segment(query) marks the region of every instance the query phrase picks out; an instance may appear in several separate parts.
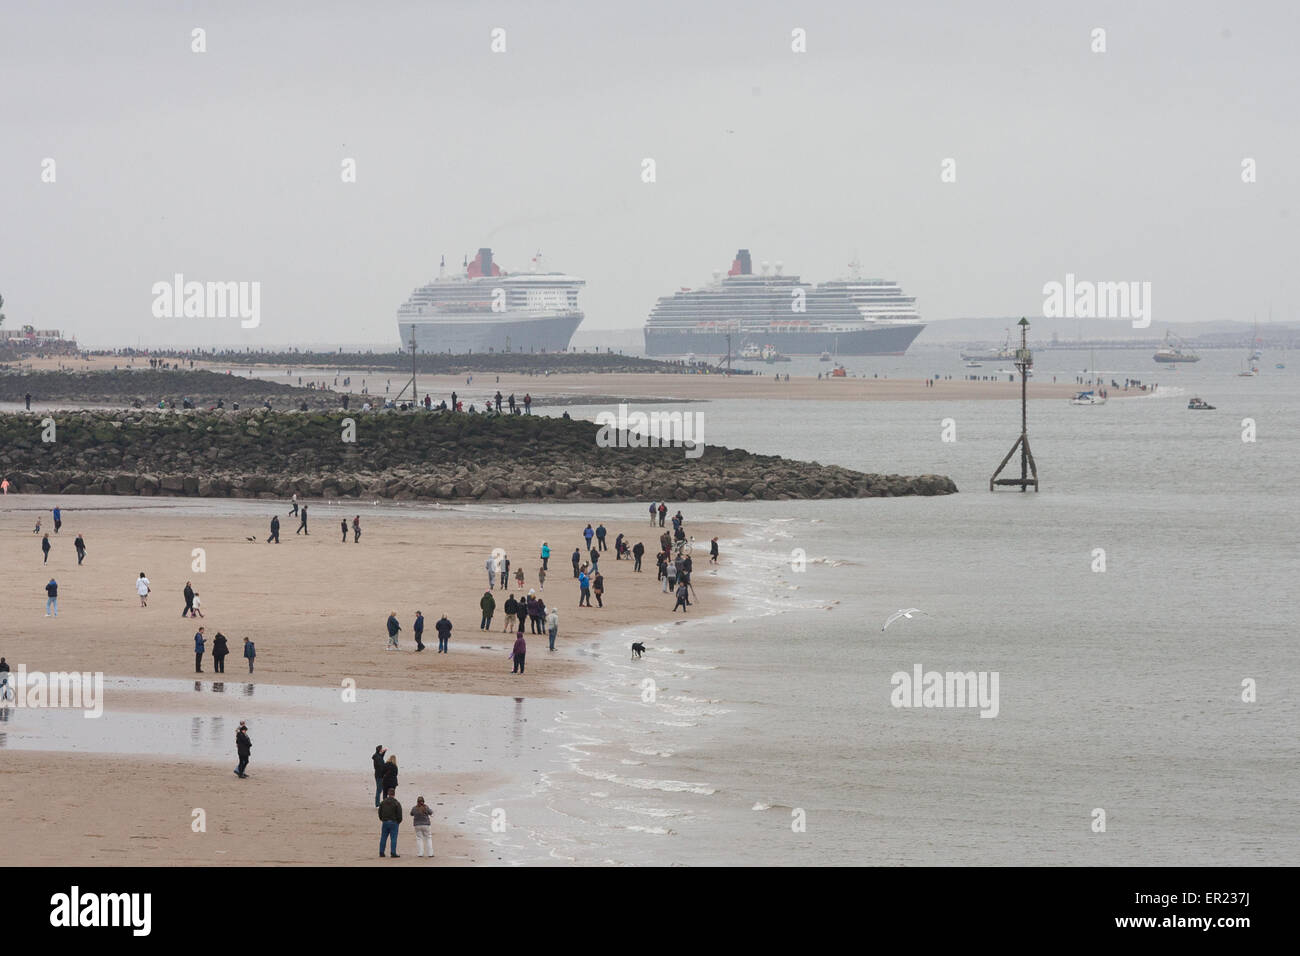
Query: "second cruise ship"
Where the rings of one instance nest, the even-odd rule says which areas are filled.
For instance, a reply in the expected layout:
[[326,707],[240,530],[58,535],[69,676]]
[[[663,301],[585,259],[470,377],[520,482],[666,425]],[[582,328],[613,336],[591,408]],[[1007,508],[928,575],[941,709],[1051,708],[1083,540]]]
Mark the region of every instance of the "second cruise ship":
[[659,299],[644,329],[647,356],[725,354],[729,339],[733,354],[746,345],[770,347],[785,355],[902,355],[924,327],[913,297],[905,296],[897,282],[860,278],[858,263],[851,264],[851,277],[823,282],[815,286],[801,281],[797,275],[783,275],[779,261],[772,270],[763,262],[759,274],[754,274],[749,250],[740,249],[726,277],[715,272],[713,284],[700,289],[685,289]]

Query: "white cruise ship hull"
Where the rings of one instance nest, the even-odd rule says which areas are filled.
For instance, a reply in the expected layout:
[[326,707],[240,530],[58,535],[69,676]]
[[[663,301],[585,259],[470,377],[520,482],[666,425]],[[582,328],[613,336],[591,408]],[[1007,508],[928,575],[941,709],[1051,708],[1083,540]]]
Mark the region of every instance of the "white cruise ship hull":
[[398,316],[398,334],[404,348],[410,349],[413,332],[417,352],[463,354],[475,352],[558,352],[566,350],[573,335],[584,317],[582,311],[564,312],[545,311],[536,313],[509,312],[487,317],[481,314],[422,316]]

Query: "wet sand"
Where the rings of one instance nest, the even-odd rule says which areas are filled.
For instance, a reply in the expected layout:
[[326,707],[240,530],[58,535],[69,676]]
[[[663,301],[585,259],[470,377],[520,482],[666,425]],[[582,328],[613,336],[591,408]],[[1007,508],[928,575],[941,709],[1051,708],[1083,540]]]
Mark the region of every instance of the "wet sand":
[[[326,865],[435,866],[490,864],[498,859],[492,849],[472,837],[472,824],[463,811],[467,794],[494,784],[493,775],[451,774],[398,787],[405,819],[398,832],[398,860],[378,858],[380,824],[364,774],[325,773],[250,765],[248,779],[238,779],[230,766],[177,760],[6,751],[0,765],[0,819],[3,823],[6,861],[9,865],[48,866],[176,866]],[[434,860],[418,859],[408,811],[420,794],[433,808]],[[194,831],[195,809],[204,810],[205,832]]]

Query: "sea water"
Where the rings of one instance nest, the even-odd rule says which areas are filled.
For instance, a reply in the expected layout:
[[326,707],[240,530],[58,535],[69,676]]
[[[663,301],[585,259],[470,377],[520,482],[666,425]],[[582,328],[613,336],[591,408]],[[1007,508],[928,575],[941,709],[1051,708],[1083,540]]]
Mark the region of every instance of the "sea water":
[[[1154,396],[1116,391],[1105,406],[1076,407],[1063,400],[1032,402],[1028,415],[1041,492],[988,491],[988,478],[1019,433],[1019,403],[979,401],[888,403],[720,401],[680,408],[706,414],[708,441],[873,471],[950,474],[961,493],[946,497],[682,505],[688,522],[723,518],[743,529],[723,546],[722,565],[737,608],[719,617],[702,601],[681,619],[611,634],[586,649],[595,667],[581,682],[587,703],[555,717],[555,767],[525,787],[494,792],[477,809],[506,808],[515,861],[638,864],[1294,864],[1300,857],[1296,619],[1300,376],[1287,369],[1238,380],[1226,366],[1151,372],[1133,358],[1133,377],[1162,383]],[[893,674],[926,671],[999,674],[998,714],[986,720],[976,708],[895,707]],[[626,527],[602,512],[611,532],[637,529],[643,507],[625,507]],[[1185,408],[1193,392],[1218,406],[1212,413]],[[696,541],[696,581],[713,572]],[[629,644],[638,638],[648,646],[644,659],[630,660]],[[924,611],[881,628],[893,611]],[[1249,418],[1257,440],[1242,441]]]

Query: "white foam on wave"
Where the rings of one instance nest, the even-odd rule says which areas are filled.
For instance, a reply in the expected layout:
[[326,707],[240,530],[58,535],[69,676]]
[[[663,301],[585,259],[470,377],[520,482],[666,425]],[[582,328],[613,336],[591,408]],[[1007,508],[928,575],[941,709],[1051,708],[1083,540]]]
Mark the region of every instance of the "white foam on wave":
[[611,783],[643,790],[654,790],[673,793],[689,793],[707,796],[712,795],[717,791],[707,784],[673,780],[661,780],[642,778],[623,777],[613,772],[576,767],[577,772],[585,776]]

